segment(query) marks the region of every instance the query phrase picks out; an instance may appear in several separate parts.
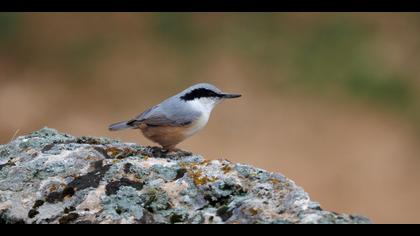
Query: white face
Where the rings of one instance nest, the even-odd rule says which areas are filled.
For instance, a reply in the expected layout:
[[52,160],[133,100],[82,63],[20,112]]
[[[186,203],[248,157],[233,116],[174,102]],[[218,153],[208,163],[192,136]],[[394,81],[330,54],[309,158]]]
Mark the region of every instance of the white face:
[[189,104],[195,109],[200,111],[204,113],[210,113],[215,106],[223,100],[219,98],[212,98],[204,97],[202,98],[196,99],[186,102]]

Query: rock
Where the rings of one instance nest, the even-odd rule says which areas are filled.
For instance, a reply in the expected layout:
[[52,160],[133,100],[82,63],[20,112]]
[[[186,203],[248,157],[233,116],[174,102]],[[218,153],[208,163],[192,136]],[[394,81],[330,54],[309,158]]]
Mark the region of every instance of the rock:
[[52,129],[45,128],[30,135],[19,137],[7,145],[0,145],[0,223],[58,223],[62,224],[119,223],[259,223],[267,224],[312,223],[372,223],[365,217],[323,211],[318,203],[311,201],[307,193],[293,182],[280,174],[272,173],[246,165],[232,163],[226,160],[205,160],[201,156],[181,151],[167,154],[159,148],[145,147],[105,138],[75,137],[60,133]]

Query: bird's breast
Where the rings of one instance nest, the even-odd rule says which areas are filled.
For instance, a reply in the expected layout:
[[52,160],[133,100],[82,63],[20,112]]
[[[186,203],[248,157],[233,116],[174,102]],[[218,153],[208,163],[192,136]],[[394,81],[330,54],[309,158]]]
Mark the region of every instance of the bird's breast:
[[193,135],[205,127],[209,119],[209,114],[203,113],[195,120],[194,120],[188,128],[187,130],[186,128],[185,134],[186,136],[190,136]]

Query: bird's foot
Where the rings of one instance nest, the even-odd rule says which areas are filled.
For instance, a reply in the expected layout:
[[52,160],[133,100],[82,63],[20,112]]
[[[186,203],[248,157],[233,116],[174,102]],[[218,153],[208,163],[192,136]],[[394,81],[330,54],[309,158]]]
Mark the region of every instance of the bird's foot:
[[176,156],[183,156],[181,157],[190,156],[192,155],[192,152],[185,151],[177,148],[174,148],[167,150],[168,154],[171,153],[178,155]]
[[154,146],[155,147],[150,147],[153,156],[155,156],[163,158],[173,158],[180,157],[191,156],[192,154],[192,152],[185,151],[177,148],[162,148]]

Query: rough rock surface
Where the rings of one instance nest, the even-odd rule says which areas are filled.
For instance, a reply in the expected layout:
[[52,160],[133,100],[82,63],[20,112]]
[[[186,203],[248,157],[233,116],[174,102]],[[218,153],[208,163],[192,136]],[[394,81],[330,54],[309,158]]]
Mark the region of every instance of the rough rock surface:
[[232,163],[226,160],[205,160],[200,156],[182,152],[167,154],[158,148],[145,147],[104,138],[76,137],[60,133],[52,129],[46,128],[26,136],[19,137],[7,145],[0,145],[0,223],[73,223],[77,224],[96,223],[371,223],[367,218],[323,211],[318,203],[312,202],[306,192],[292,181],[280,174],[272,173],[246,165]]

